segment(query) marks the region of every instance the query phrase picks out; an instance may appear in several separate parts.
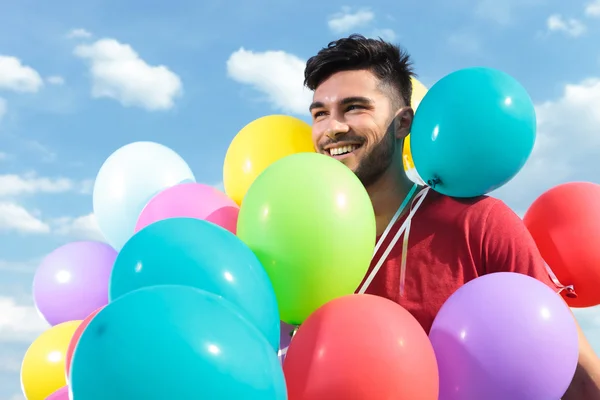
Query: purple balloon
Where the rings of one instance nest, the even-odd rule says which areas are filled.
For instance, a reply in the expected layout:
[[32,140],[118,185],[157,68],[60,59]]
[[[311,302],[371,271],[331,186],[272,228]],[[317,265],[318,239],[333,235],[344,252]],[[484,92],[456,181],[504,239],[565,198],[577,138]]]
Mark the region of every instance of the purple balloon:
[[92,241],[82,241],[67,244],[50,253],[42,262],[35,274],[33,286],[34,301],[37,308],[46,321],[53,326],[63,322],[84,319],[95,310],[108,304],[108,289],[110,276],[117,254],[116,250],[104,243]]
[[46,400],[70,400],[69,394],[69,390],[68,386],[64,386],[56,391],[46,398]]
[[[280,350],[286,349],[290,344],[292,338],[291,334],[297,326],[287,324],[281,321],[280,324]],[[280,360],[282,364],[285,359],[285,354],[280,354]]]
[[483,276],[467,283],[453,294],[444,304],[435,319],[429,335],[437,358],[440,376],[440,400],[477,399],[495,400],[558,399],[565,393],[574,375],[578,360],[578,334],[575,321],[568,307],[554,291],[544,284],[524,274],[501,272]]

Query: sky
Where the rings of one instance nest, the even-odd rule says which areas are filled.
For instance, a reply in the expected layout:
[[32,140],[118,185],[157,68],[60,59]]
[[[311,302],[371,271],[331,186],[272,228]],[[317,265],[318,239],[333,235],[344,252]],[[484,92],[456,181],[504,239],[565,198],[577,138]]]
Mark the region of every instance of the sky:
[[[144,139],[170,146],[188,162],[199,182],[220,186],[224,156],[232,139],[243,126],[260,116],[284,113],[309,121],[308,106],[312,95],[302,87],[304,61],[332,40],[354,32],[398,42],[412,54],[419,80],[429,87],[441,78],[457,69],[475,66],[495,67],[512,75],[525,86],[537,107],[538,135],[533,155],[517,177],[492,195],[501,198],[521,216],[542,192],[563,182],[584,180],[600,183],[600,51],[597,44],[600,33],[600,1],[516,0],[455,0],[342,2],[305,0],[205,1],[180,0],[169,2],[129,0],[54,1],[4,0],[0,3],[0,400],[20,400],[19,365],[28,346],[46,327],[33,307],[31,288],[34,272],[42,258],[57,247],[75,240],[102,239],[92,213],[91,195],[96,174],[106,158],[123,145]],[[590,341],[600,353],[600,309],[574,310]]]

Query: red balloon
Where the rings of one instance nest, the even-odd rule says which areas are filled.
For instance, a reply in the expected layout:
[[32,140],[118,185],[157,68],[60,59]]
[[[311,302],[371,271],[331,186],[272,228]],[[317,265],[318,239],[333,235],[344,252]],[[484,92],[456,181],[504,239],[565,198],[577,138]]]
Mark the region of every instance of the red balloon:
[[101,311],[103,307],[100,307],[85,318],[75,331],[73,336],[70,342],[67,350],[65,359],[66,375],[68,378],[70,375],[70,368],[73,355],[78,342],[82,334],[85,329],[89,324],[94,317]]
[[333,399],[356,400],[390,399],[399,400],[438,400],[439,388],[438,369],[434,351],[426,333],[415,318],[401,306],[383,297],[362,294],[344,296],[329,302],[311,314],[301,326],[293,338],[287,352],[283,367],[286,378],[289,400],[314,400]]
[[531,206],[525,215],[523,220],[534,239],[544,259],[564,286],[572,285],[577,296],[573,298],[563,295],[563,297],[570,307],[588,307],[600,304],[600,238],[600,185],[586,182],[574,182],[557,186],[542,194]]

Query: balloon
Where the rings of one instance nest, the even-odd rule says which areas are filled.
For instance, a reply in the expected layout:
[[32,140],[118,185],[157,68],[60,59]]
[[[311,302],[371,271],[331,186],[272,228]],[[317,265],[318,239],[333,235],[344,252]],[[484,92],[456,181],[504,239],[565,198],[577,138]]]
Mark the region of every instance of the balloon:
[[43,400],[60,388],[67,384],[65,374],[65,355],[70,341],[74,333],[81,321],[70,321],[62,323],[50,328],[44,332],[30,345],[24,357],[21,368],[21,384],[25,397],[29,400]]
[[290,324],[299,325],[316,309],[334,298],[353,293],[367,272],[374,249],[376,234],[374,212],[367,192],[355,174],[343,164],[333,158],[315,153],[304,153],[289,156],[271,165],[251,186],[241,207],[238,222],[238,235],[256,254],[269,275],[275,291],[282,321]]
[[302,324],[293,339],[287,353],[284,368],[290,400],[335,399],[370,400],[374,399],[419,400],[438,400],[438,371],[434,352],[425,332],[418,322],[409,312],[390,300],[375,295],[349,295],[331,301],[319,309]]
[[46,398],[46,400],[70,400],[69,395],[69,390],[68,386],[64,386]]
[[207,220],[227,229],[235,234],[239,209],[238,205],[219,190],[207,185],[196,183],[188,183],[170,187],[153,197],[141,213],[134,231],[136,232],[149,225],[160,220],[177,217],[187,217]]
[[270,115],[255,120],[247,125],[235,136],[226,153],[223,170],[223,180],[225,191],[237,204],[241,204],[246,193],[253,182],[270,164],[286,156],[297,153],[309,152],[314,153],[314,146],[312,140],[312,128],[302,120],[290,116],[280,115]]
[[37,308],[46,321],[51,325],[56,325],[63,322],[83,319],[96,309],[108,303],[108,288],[110,276],[117,253],[114,249],[105,243],[90,241],[81,241],[67,244],[55,250],[45,257],[34,276],[33,289],[34,301]]
[[482,276],[469,282],[455,292],[444,304],[435,319],[429,335],[438,360],[440,377],[440,400],[484,399],[488,400],[525,399],[560,399],[573,378],[578,361],[578,336],[575,321],[568,307],[552,289],[533,278],[523,274],[507,272],[501,272]]
[[[413,77],[411,77],[412,89],[411,104],[412,108],[416,111],[422,100],[427,93],[427,89],[420,81]],[[410,134],[404,139],[403,152],[403,163],[405,171],[409,171],[415,169],[414,163],[412,157],[410,150]]]
[[543,257],[563,285],[573,285],[577,298],[564,297],[570,307],[588,307],[600,304],[600,185],[587,182],[573,182],[560,185],[549,190],[540,196],[531,206],[524,217],[524,222],[532,235]]
[[245,312],[250,321],[254,323],[272,345],[275,352],[279,349],[280,323],[276,297],[272,286],[264,269],[255,255],[243,242],[230,232],[207,221],[190,218],[171,218],[154,223],[143,229],[132,237],[122,249],[115,263],[110,284],[110,297],[111,301],[127,293],[140,288],[156,285],[177,284],[195,287],[222,296]]
[[293,334],[297,327],[293,325],[287,324],[281,321],[280,332],[280,347],[279,356],[282,363],[285,359],[285,353],[291,341]]
[[445,195],[466,198],[486,194],[502,186],[513,178],[522,168],[531,154],[536,136],[536,118],[534,106],[527,92],[520,83],[506,73],[490,68],[477,67],[462,69],[452,73],[443,78],[432,87],[419,105],[411,129],[411,151],[418,174],[435,190]]
[[67,379],[70,375],[70,370],[72,358],[74,352],[80,338],[83,332],[89,324],[91,320],[95,317],[102,308],[102,307],[93,312],[81,322],[81,323],[77,328],[72,337],[68,346],[65,358],[65,368]]
[[123,296],[106,306],[90,323],[82,335],[73,358],[71,373],[71,388],[74,399],[97,400],[129,400],[202,399],[227,400],[231,399],[282,400],[287,399],[284,377],[276,353],[258,330],[237,312],[237,308],[219,296],[187,286],[155,286],[138,290]]
[[195,182],[195,177],[186,162],[174,151],[162,145],[152,142],[135,142],[122,147],[109,156],[100,169],[96,178],[93,191],[93,204],[94,214],[101,231],[107,240],[115,249],[119,250],[134,232],[137,220],[144,207],[151,198],[165,189],[181,183]]

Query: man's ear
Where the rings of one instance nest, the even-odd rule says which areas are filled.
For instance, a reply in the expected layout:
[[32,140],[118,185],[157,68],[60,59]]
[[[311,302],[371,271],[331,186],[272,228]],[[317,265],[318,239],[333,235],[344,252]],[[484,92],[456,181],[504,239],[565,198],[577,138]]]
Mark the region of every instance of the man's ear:
[[412,108],[408,106],[399,109],[394,118],[394,132],[396,139],[404,139],[409,135],[413,120],[414,116],[414,112]]

